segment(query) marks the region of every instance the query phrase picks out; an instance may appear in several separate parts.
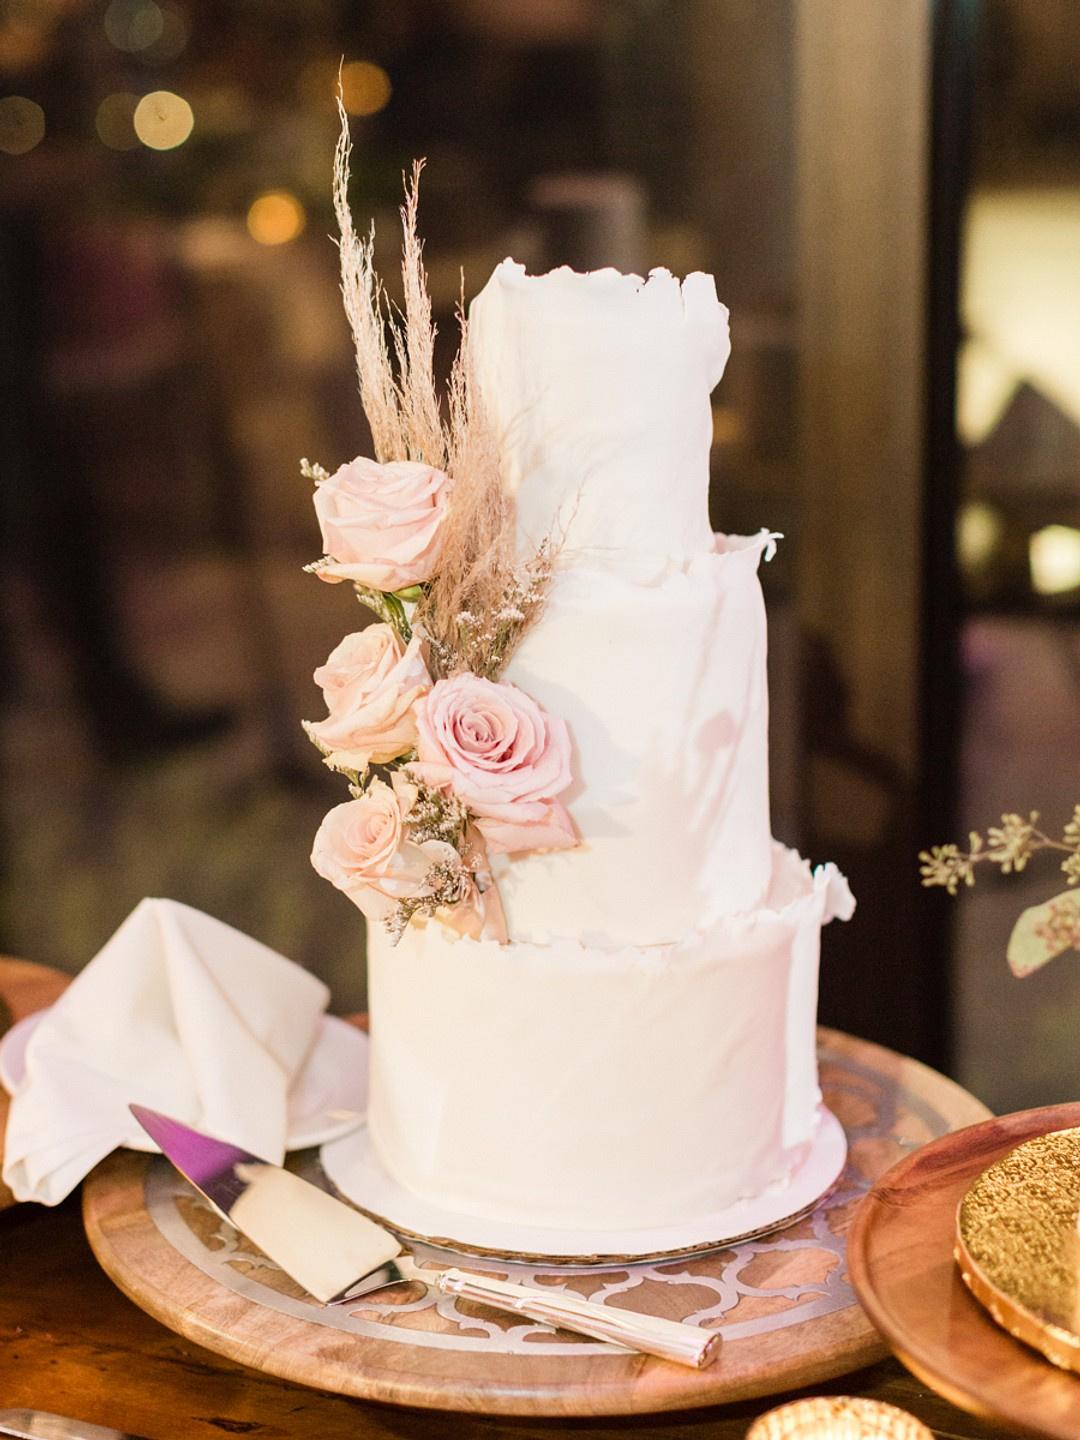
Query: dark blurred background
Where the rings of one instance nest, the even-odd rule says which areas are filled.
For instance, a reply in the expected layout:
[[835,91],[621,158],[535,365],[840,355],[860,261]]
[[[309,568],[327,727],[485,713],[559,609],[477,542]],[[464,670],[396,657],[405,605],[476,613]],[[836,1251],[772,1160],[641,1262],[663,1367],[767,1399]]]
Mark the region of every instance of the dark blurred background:
[[3,949],[76,971],[145,893],[181,898],[241,927],[328,978],[339,1010],[363,1003],[361,918],[308,868],[309,841],[325,809],[343,797],[298,728],[321,710],[310,673],[357,617],[354,600],[300,573],[319,548],[300,456],[334,467],[367,447],[338,290],[329,191],[339,62],[354,138],[353,210],[361,227],[374,216],[381,271],[394,280],[402,170],[427,156],[420,215],[438,321],[449,335],[462,276],[471,295],[506,253],[533,266],[709,269],[732,312],[734,355],[715,398],[714,521],[727,530],[778,528],[788,537],[764,576],[770,608],[774,830],[814,859],[841,861],[861,902],[855,921],[826,934],[821,1017],[942,1064],[1000,1109],[1077,1097],[1080,962],[1067,956],[1023,984],[1006,973],[1003,948],[1018,910],[1063,888],[1052,860],[1007,880],[988,873],[958,902],[919,889],[916,852],[1018,808],[1060,828],[1080,794],[1080,6],[1066,0],[454,0],[9,0],[0,13],[0,436],[2,475]]

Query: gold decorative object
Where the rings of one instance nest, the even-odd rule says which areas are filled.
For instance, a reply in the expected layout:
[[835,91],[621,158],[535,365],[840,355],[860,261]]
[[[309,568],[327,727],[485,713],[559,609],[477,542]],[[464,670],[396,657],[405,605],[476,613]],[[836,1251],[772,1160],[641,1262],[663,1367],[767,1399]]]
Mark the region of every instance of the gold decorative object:
[[815,1397],[789,1403],[766,1413],[757,1420],[748,1432],[747,1440],[932,1440],[932,1432],[921,1422],[906,1411],[880,1401],[851,1397]]
[[1029,1140],[983,1172],[969,1189],[957,1212],[955,1255],[966,1285],[999,1325],[1061,1367],[1080,1372],[1080,1237],[1076,1228],[1080,1202],[1080,1129],[1066,1129]]

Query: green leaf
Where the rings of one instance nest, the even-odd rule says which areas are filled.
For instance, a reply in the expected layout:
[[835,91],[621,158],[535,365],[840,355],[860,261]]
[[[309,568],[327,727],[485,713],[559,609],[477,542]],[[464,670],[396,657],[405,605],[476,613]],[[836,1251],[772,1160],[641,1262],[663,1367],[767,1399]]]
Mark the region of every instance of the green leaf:
[[354,581],[354,590],[360,603],[375,613],[380,619],[389,624],[395,629],[406,645],[412,639],[412,632],[401,600],[393,593],[379,591]]
[[1007,961],[1013,974],[1023,979],[1053,959],[1071,949],[1080,951],[1080,895],[1070,889],[1041,904],[1024,910],[1014,926],[1007,950]]

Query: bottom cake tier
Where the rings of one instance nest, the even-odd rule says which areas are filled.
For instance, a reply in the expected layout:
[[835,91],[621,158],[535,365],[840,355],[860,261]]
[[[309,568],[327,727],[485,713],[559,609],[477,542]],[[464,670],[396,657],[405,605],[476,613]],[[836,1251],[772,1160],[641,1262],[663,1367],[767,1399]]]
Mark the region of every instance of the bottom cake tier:
[[849,917],[854,905],[844,877],[831,864],[817,869],[777,844],[767,905],[669,946],[604,950],[572,943],[504,945],[457,938],[436,923],[411,928],[397,946],[373,926],[368,946],[371,1054],[368,1126],[374,1148],[390,1176],[415,1194],[462,1214],[561,1228],[629,1229],[689,1221],[786,1181],[812,1141],[819,1114],[815,1038],[820,928],[828,919]]

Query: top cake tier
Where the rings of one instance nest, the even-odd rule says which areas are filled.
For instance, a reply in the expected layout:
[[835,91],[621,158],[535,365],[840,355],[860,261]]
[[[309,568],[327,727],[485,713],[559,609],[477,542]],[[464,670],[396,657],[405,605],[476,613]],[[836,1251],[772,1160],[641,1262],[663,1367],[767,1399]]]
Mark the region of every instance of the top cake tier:
[[532,546],[553,531],[563,539],[564,554],[586,562],[647,573],[671,564],[684,565],[713,546],[708,515],[709,453],[713,425],[708,397],[722,375],[730,350],[727,309],[717,300],[713,277],[697,272],[680,282],[666,270],[652,270],[647,281],[609,269],[581,275],[565,267],[539,277],[528,276],[521,264],[505,259],[469,307],[471,353],[485,404],[500,439],[507,482],[515,492],[522,540]]

